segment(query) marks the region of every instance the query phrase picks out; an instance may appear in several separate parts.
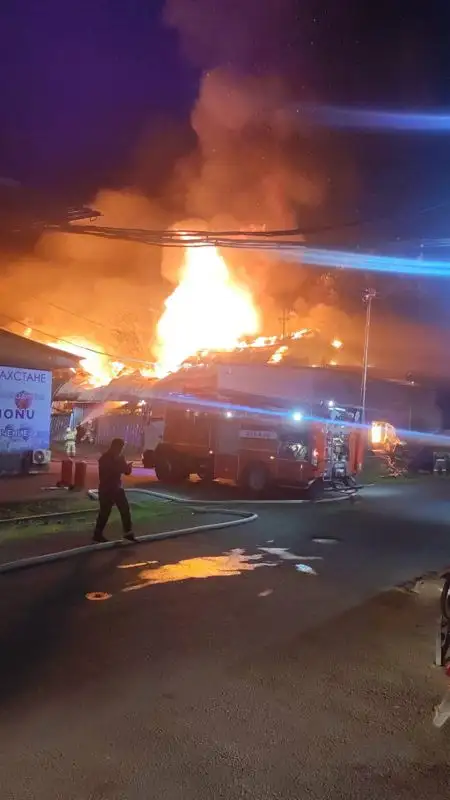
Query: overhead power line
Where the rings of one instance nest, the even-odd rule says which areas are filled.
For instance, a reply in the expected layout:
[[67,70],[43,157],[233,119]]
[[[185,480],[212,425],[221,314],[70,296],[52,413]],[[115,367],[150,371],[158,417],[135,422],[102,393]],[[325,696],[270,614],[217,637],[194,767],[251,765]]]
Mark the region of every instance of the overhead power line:
[[[97,321],[91,319],[83,315],[78,314],[67,308],[65,308],[42,297],[30,296],[35,300],[40,303],[42,302],[49,306],[54,308],[73,317],[84,321],[99,327],[105,330],[105,325]],[[108,330],[122,335],[124,331],[114,328],[108,328]]]
[[256,230],[221,230],[217,231],[199,230],[178,230],[168,229],[162,230],[119,228],[94,225],[76,225],[66,224],[45,226],[50,230],[81,235],[90,235],[98,237],[125,240],[161,247],[175,246],[180,247],[190,247],[211,245],[240,248],[251,245],[255,249],[259,246],[263,247],[268,241],[278,246],[291,246],[300,244],[299,239],[308,236],[389,221],[393,222],[411,219],[430,213],[450,205],[450,200],[446,199],[434,205],[407,210],[393,215],[389,213],[324,225],[286,229]]
[[[75,318],[96,326],[104,330],[106,329],[110,332],[123,336],[126,332],[124,329],[114,328],[108,328],[105,324],[75,312],[70,309],[66,308],[44,298],[30,295],[30,297],[39,303],[43,303]],[[156,309],[149,307],[148,310],[156,314],[162,313]],[[32,327],[27,325],[26,327]]]
[[[58,345],[58,342],[68,345],[75,349],[81,349],[88,352],[108,358],[121,363],[135,363],[151,367],[155,366],[155,362],[148,361],[143,359],[137,359],[133,357],[113,354],[74,342],[61,337],[57,337],[53,334],[42,330],[33,326],[32,330],[39,334],[47,337],[52,340],[52,344]],[[9,321],[19,325],[26,329],[31,327],[30,325],[0,312],[0,318],[5,318]],[[79,359],[84,359],[82,354]]]

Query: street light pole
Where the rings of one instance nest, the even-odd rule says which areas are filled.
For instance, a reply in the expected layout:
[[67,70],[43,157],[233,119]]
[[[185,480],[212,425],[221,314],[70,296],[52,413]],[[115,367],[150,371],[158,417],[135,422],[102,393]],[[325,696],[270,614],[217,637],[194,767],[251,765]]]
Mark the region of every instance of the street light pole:
[[371,317],[371,308],[373,299],[376,297],[376,291],[373,289],[366,289],[363,294],[363,301],[366,305],[366,312],[365,333],[364,342],[363,365],[362,381],[361,386],[361,409],[362,407],[361,420],[362,424],[365,424],[366,420],[366,399],[367,383],[368,361]]

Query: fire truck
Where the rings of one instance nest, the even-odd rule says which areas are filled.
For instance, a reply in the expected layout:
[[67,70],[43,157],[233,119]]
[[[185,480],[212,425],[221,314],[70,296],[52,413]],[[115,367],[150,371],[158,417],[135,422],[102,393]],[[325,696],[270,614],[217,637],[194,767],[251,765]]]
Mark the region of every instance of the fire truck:
[[162,403],[153,403],[145,434],[144,467],[154,467],[158,480],[167,483],[179,483],[194,475],[206,483],[220,478],[243,487],[253,494],[262,495],[271,484],[306,489],[311,497],[319,497],[327,486],[344,486],[355,485],[355,479],[362,467],[365,444],[364,429],[359,424],[360,409],[338,407],[331,403],[320,403],[307,417],[302,410],[277,406],[253,408],[205,398],[184,395],[173,397]]

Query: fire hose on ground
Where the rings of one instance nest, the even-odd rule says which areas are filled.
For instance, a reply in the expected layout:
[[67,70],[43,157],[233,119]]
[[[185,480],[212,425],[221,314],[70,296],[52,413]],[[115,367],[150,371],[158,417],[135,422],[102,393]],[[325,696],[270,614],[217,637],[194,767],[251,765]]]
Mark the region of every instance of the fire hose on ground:
[[[126,488],[127,495],[143,495],[165,501],[188,506],[195,512],[205,513],[219,510],[222,515],[234,517],[234,519],[203,525],[192,526],[185,528],[136,536],[136,544],[146,543],[198,533],[234,527],[256,521],[259,517],[256,512],[242,510],[226,507],[230,502],[218,500],[212,501],[203,500],[195,501],[191,499],[144,489]],[[110,550],[125,546],[122,540],[114,540],[109,542],[90,544],[65,550],[34,556],[0,564],[0,574],[8,573],[49,563],[61,561],[92,552]],[[35,515],[13,519],[0,519],[0,524],[24,522],[28,522],[65,516],[73,516],[90,512],[76,510]],[[292,500],[237,500],[231,502],[238,505],[255,505],[268,504],[301,505],[306,504],[311,505],[311,501],[303,499]],[[353,493],[338,497],[319,500],[316,504],[320,504],[341,501],[353,496]],[[87,495],[95,501],[98,497],[98,490],[89,490]]]

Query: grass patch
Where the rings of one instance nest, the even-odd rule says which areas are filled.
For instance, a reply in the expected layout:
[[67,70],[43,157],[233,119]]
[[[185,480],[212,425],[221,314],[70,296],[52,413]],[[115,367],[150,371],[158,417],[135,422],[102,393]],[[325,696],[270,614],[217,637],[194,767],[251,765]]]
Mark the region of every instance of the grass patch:
[[70,492],[66,492],[62,494],[47,496],[38,499],[21,501],[13,501],[0,504],[0,519],[11,519],[42,514],[46,514],[71,511],[81,511],[92,509],[96,504],[85,494],[81,494]]
[[[63,536],[79,534],[85,534],[92,530],[98,506],[96,502],[84,499],[84,508],[80,508],[83,498],[75,498],[73,503],[69,501],[60,508],[55,507],[58,503],[45,501],[37,505],[32,503],[20,505],[20,512],[11,517],[11,524],[7,523],[0,526],[0,547],[12,540],[21,540],[56,534]],[[185,519],[192,514],[190,510],[172,503],[152,499],[144,502],[132,503],[131,507],[133,523],[136,529],[147,524],[151,524],[161,520],[159,528],[163,528],[164,520],[175,516],[179,520]],[[72,510],[79,512],[71,516],[37,520],[27,523],[21,523],[13,524],[14,516],[19,517],[35,514],[54,513]],[[108,528],[113,534],[121,531],[120,515],[114,507],[108,523]]]

